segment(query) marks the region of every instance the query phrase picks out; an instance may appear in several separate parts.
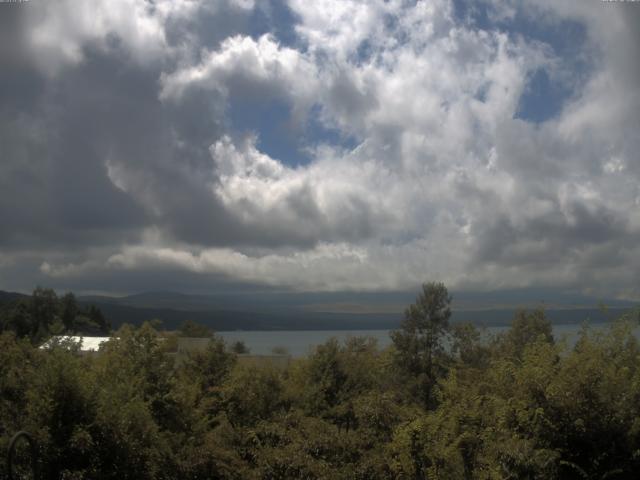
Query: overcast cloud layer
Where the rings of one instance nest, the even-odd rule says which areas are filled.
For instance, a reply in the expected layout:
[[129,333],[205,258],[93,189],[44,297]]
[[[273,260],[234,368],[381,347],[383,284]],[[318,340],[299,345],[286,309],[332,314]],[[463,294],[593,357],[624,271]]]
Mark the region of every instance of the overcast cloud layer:
[[62,288],[122,293],[160,288],[210,290],[248,285],[305,290],[402,290],[436,278],[457,289],[492,289],[545,286],[636,299],[640,296],[640,4],[589,0],[379,1],[143,0],[34,1],[0,6],[0,289],[31,289],[36,283]]

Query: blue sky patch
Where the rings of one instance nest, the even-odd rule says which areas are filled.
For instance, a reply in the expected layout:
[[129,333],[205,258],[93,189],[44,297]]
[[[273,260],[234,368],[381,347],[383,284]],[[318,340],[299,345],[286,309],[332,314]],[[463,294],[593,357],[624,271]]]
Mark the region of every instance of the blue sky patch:
[[292,123],[290,105],[283,101],[273,101],[266,103],[255,103],[240,100],[233,103],[229,109],[229,118],[234,131],[239,131],[242,135],[251,132],[258,134],[257,148],[264,153],[288,166],[306,165],[312,160],[306,147],[321,144],[327,144],[345,149],[354,149],[358,143],[355,138],[343,134],[337,129],[328,127],[319,120],[320,106],[316,105],[311,111],[305,125],[296,125]]
[[300,148],[300,133],[291,123],[291,107],[284,101],[273,101],[266,103],[253,103],[249,101],[236,101],[229,107],[229,118],[234,130],[244,133],[253,132],[258,134],[258,149],[271,157],[291,166],[308,163],[309,159]]
[[521,97],[515,117],[524,120],[536,123],[540,123],[552,118],[559,114],[566,99],[572,93],[557,83],[552,82],[545,69],[539,69],[533,73],[530,78],[525,90]]
[[488,5],[480,2],[465,0],[454,0],[454,16],[467,24],[481,30],[498,30],[513,36],[521,36],[528,42],[540,42],[549,46],[553,53],[559,60],[558,66],[561,71],[557,74],[541,68],[531,74],[518,106],[515,117],[528,121],[539,123],[553,118],[559,114],[567,101],[581,89],[592,67],[586,52],[587,36],[585,26],[579,22],[567,20],[556,20],[552,22],[547,19],[540,19],[518,7],[514,18],[504,21],[493,19]]
[[252,37],[256,38],[267,33],[271,33],[278,41],[281,45],[292,47],[298,45],[299,40],[295,31],[295,26],[298,22],[298,18],[285,3],[284,0],[272,0],[261,4],[256,8],[253,11],[249,21],[249,27]]

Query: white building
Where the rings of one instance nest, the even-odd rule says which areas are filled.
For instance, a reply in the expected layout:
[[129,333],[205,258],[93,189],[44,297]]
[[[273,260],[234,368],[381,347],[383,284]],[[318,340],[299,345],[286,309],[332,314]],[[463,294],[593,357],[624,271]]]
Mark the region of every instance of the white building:
[[50,339],[38,348],[45,349],[51,348],[57,345],[69,345],[73,344],[79,346],[79,350],[81,354],[94,354],[99,353],[102,344],[110,340],[113,337],[97,337],[75,336],[58,335],[50,338]]

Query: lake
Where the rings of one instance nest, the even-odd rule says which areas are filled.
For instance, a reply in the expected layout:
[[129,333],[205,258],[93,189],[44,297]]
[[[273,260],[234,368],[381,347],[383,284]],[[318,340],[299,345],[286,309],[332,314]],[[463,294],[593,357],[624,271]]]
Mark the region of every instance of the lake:
[[[389,334],[391,330],[320,330],[318,331],[238,331],[216,332],[220,336],[228,343],[243,341],[252,354],[271,354],[274,347],[283,347],[294,357],[300,357],[309,354],[315,346],[321,344],[334,337],[342,342],[349,337],[363,336],[376,338],[379,347],[387,347],[391,342]],[[569,345],[574,345],[583,324],[561,324],[553,326],[553,333],[556,340],[566,339]],[[509,326],[486,327],[485,335],[493,335],[507,330]],[[600,324],[590,324],[591,329],[605,329],[610,324],[602,323]]]

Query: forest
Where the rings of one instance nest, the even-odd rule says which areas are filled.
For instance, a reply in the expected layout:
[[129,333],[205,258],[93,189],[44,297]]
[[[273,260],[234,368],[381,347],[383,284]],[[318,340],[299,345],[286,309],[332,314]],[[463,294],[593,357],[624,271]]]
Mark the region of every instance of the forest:
[[[286,369],[242,363],[232,347],[205,329],[192,325],[182,331],[164,332],[151,322],[137,327],[126,324],[113,333],[99,355],[82,355],[73,344],[58,344],[46,349],[36,348],[53,333],[109,333],[109,326],[97,308],[78,307],[71,293],[59,298],[51,291],[39,288],[30,299],[7,302],[0,309],[0,451],[5,451],[14,432],[27,430],[36,441],[41,479],[620,479],[638,478],[640,470],[640,346],[635,335],[639,315],[634,311],[598,330],[585,325],[575,345],[555,336],[543,310],[518,311],[508,331],[490,338],[471,323],[450,323],[452,299],[443,283],[426,283],[392,335],[392,346],[382,349],[371,338],[355,337],[341,343],[334,339],[316,347],[306,358],[293,359]],[[174,352],[177,335],[210,335],[208,346],[177,362]],[[7,475],[6,465],[0,461],[0,479]]]

